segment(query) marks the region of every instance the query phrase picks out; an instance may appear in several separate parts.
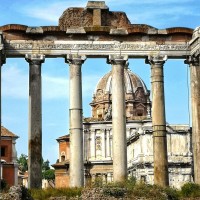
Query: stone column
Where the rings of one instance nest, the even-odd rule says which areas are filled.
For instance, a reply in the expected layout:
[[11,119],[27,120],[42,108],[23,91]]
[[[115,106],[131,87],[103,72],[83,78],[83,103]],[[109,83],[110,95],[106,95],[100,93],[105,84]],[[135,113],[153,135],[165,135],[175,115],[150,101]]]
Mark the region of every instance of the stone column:
[[[1,31],[0,33],[0,126],[1,124],[1,95],[2,97],[1,92],[1,68],[4,63],[5,65],[6,57],[5,59],[5,54],[3,54],[3,49],[2,38]],[[2,171],[1,156],[1,126],[0,129],[0,181],[2,177]],[[1,187],[0,189],[1,191]]]
[[70,187],[82,187],[84,184],[84,173],[83,152],[83,132],[82,111],[82,78],[81,67],[85,59],[86,59],[85,56],[72,55],[68,55],[66,59],[66,62],[70,64],[70,83],[69,81],[70,88],[70,92],[69,96],[70,102],[69,116],[70,120],[70,154]]
[[111,56],[109,57],[109,61],[112,65],[112,122],[113,130],[112,128],[113,138],[113,144],[112,142],[113,150],[113,176],[114,182],[117,182],[126,180],[127,176],[127,154],[126,133],[126,121],[125,106],[124,75],[124,69],[126,62],[128,58],[127,56],[119,56],[115,55],[117,56]]
[[191,56],[185,63],[190,64],[190,80],[191,94],[191,98],[192,118],[192,141],[193,153],[194,173],[194,182],[198,184],[200,184],[200,158],[199,160],[200,152],[200,106],[200,56],[195,57]]
[[200,27],[198,27],[194,30],[193,34],[192,39],[189,43],[191,49],[190,52],[190,56],[186,63],[190,64],[190,76],[191,94],[191,98],[192,118],[192,140],[193,154],[194,174],[194,179],[195,183],[200,184],[200,158],[199,160],[200,154],[200,104]]
[[29,73],[29,120],[28,143],[28,187],[31,188],[41,188],[42,186],[42,109],[41,105],[42,101],[41,90],[41,65],[44,61],[45,57],[44,55],[34,54],[26,54],[25,58],[28,63],[30,68]]
[[147,63],[151,64],[151,74],[152,96],[152,113],[153,143],[154,165],[154,184],[156,184],[164,187],[169,185],[168,170],[167,149],[166,127],[165,110],[164,89],[163,67],[164,64],[167,58],[167,56],[159,55],[155,55],[157,56],[149,56],[145,63]]

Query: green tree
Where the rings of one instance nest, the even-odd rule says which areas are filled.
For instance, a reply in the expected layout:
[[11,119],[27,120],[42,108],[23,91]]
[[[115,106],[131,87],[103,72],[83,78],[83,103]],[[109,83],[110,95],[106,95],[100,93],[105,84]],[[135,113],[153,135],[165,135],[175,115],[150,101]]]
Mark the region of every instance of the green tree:
[[52,188],[55,183],[55,170],[51,169],[49,169],[47,170],[42,172],[42,178],[47,180],[49,184],[49,187],[50,185]]
[[42,171],[45,171],[50,169],[49,163],[50,163],[47,159],[45,162],[42,158]]
[[28,170],[28,156],[24,154],[21,154],[19,158],[17,158],[17,162],[19,166],[20,171],[24,173],[25,172]]

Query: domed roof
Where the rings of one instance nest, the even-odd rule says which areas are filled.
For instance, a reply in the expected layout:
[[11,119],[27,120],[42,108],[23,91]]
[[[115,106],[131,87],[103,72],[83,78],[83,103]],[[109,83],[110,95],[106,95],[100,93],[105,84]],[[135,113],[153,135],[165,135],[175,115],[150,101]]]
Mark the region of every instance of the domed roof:
[[[137,75],[132,72],[127,66],[124,70],[124,81],[125,93],[126,117],[131,120],[136,119],[139,117],[146,118],[150,116],[150,114],[151,102],[149,97],[150,93],[142,79]],[[111,120],[112,116],[112,71],[110,71],[110,72],[103,76],[99,81],[95,89],[92,102],[90,104],[92,108],[92,118],[96,119],[100,121],[104,120],[105,121]],[[108,114],[109,112],[109,116],[108,118]]]
[[[134,94],[137,90],[139,88],[143,88],[143,90],[146,96],[149,92],[145,84],[141,78],[137,75],[133,73],[130,69],[126,67],[124,71],[124,79],[125,89],[125,93],[129,94],[132,93]],[[103,76],[99,81],[95,89],[94,93],[95,97],[100,91],[104,93],[105,94],[112,94],[112,71],[110,71],[110,72]]]

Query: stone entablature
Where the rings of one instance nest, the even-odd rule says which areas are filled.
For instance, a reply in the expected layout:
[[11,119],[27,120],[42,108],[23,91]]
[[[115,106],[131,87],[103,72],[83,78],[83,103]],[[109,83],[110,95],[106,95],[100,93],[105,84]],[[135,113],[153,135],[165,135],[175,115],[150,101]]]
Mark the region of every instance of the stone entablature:
[[117,54],[137,58],[144,58],[150,54],[155,54],[159,53],[167,55],[174,58],[182,58],[190,54],[190,48],[188,44],[192,37],[193,30],[189,28],[183,28],[179,27],[163,29],[160,30],[151,26],[143,24],[131,24],[129,20],[124,12],[111,12],[105,4],[105,2],[96,2],[90,1],[85,8],[68,8],[63,14],[59,20],[59,26],[47,26],[31,27],[23,25],[12,24],[0,26],[4,40],[0,42],[5,44],[5,50],[7,58],[12,57],[24,57],[25,53],[43,54],[49,57],[65,57],[66,54],[78,54],[87,56],[106,57]]
[[183,58],[190,54],[190,49],[188,45],[184,43],[180,43],[156,44],[156,42],[123,42],[121,43],[117,41],[90,41],[86,40],[82,41],[49,41],[31,40],[27,41],[23,40],[13,40],[11,41],[6,41],[4,49],[7,57],[11,57],[15,56],[24,57],[26,53],[31,54],[31,53],[38,54],[43,54],[49,57],[63,57],[67,54],[77,54],[77,51],[81,55],[101,57],[107,57],[110,55],[117,55],[115,54],[127,55],[131,58],[135,57],[138,58],[142,57],[145,58],[150,54],[155,54],[159,53],[168,55],[168,57],[172,57]]

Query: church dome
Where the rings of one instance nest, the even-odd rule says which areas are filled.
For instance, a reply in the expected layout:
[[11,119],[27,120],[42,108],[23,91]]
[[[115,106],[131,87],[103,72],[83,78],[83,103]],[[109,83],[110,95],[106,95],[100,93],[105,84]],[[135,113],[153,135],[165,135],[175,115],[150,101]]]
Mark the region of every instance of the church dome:
[[[149,94],[149,91],[148,91],[146,86],[142,79],[137,75],[132,72],[129,68],[125,68],[124,73],[124,77],[125,93],[128,94],[134,94],[137,90],[138,88],[142,88],[144,92],[146,95]],[[94,93],[95,97],[96,95],[97,97],[99,92],[103,92],[105,94],[112,94],[112,71],[110,71],[110,72],[103,76],[99,81],[95,89]]]
[[[126,67],[124,71],[124,79],[125,95],[126,115],[127,119],[134,120],[132,119],[145,118],[150,117],[150,108],[151,104],[149,96],[150,96],[150,93],[146,86],[144,82],[139,76],[135,74],[127,67]],[[110,71],[110,72],[103,76],[98,82],[93,95],[93,100],[91,104],[90,104],[92,108],[92,118],[96,118],[99,120],[111,120],[111,116],[110,119],[106,117],[106,114],[111,107],[112,105],[112,71]]]

